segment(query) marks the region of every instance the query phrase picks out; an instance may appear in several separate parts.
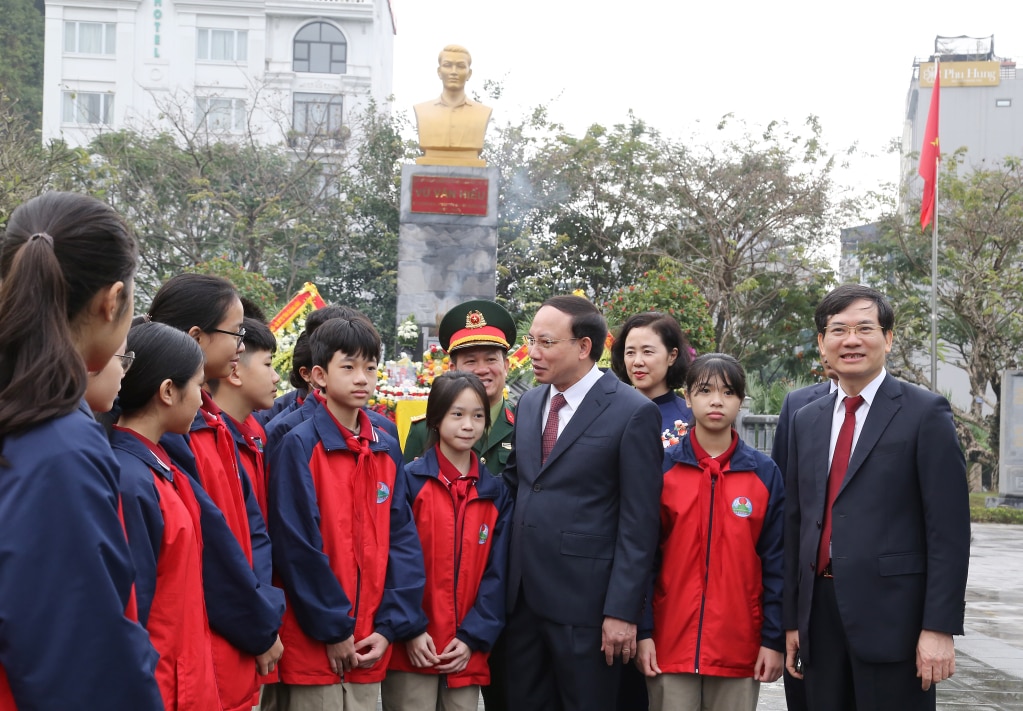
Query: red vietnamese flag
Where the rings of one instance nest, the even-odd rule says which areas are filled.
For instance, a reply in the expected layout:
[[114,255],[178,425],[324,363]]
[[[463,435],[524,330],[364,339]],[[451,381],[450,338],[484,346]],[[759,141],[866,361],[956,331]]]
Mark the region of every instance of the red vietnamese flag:
[[920,157],[919,166],[919,173],[924,181],[920,218],[921,230],[925,229],[933,218],[936,191],[937,167],[940,155],[939,140],[939,106],[940,84],[940,63],[935,60],[935,75],[930,104]]

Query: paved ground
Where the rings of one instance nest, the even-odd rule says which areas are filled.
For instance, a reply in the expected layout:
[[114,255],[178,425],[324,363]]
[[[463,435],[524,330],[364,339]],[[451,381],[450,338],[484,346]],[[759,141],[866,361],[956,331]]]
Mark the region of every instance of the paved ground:
[[[957,670],[953,678],[938,685],[938,710],[943,711],[1020,711],[1023,707],[1023,526],[988,524],[974,524],[966,613],[966,637],[956,638]],[[759,711],[786,711],[782,681],[761,688]]]
[[[938,709],[942,711],[1006,711],[1023,709],[1023,526],[988,524],[974,524],[966,612],[966,636],[956,639],[957,673],[938,687]],[[784,691],[780,682],[762,687],[758,711],[785,711]]]

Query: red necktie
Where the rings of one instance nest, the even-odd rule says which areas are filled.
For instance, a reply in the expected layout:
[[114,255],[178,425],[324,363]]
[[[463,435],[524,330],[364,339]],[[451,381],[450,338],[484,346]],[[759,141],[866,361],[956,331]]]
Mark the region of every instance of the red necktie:
[[846,409],[845,417],[839,433],[834,452],[828,480],[827,498],[817,559],[817,573],[822,574],[831,559],[832,509],[847,472],[855,428],[855,412],[864,401],[862,396],[846,397],[843,403]]
[[551,400],[549,412],[542,436],[542,463],[545,463],[558,438],[559,418],[558,411],[567,404],[564,396],[560,393],[556,393]]

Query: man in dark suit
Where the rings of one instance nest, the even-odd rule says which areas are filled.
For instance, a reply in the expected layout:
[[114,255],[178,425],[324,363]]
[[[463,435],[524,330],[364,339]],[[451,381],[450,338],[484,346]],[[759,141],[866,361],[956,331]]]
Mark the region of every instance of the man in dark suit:
[[519,400],[513,450],[503,476],[516,498],[509,555],[507,644],[510,708],[525,711],[612,711],[615,707],[621,663],[629,663],[636,654],[636,630],[651,575],[658,538],[663,449],[659,439],[660,413],[654,402],[596,367],[607,333],[606,321],[590,302],[574,295],[547,299],[537,313],[526,338],[535,376],[542,385],[527,392]]
[[[827,380],[792,391],[785,396],[780,412],[771,453],[771,457],[778,466],[783,475],[787,465],[788,439],[793,417],[799,409],[837,390],[837,376],[822,356],[822,363]],[[783,672],[787,711],[808,711],[805,688],[803,680],[794,678],[787,669]]]
[[807,405],[795,414],[789,439],[786,493],[786,576],[784,618],[787,631],[787,668],[798,678],[797,657],[804,667],[809,707],[832,710],[864,708],[899,711],[935,708],[935,684],[951,676],[956,665],[952,635],[963,633],[970,532],[965,464],[946,399],[888,376],[883,365],[892,343],[893,309],[879,292],[859,285],[841,285],[826,296],[815,312],[819,348],[840,379],[837,393]]

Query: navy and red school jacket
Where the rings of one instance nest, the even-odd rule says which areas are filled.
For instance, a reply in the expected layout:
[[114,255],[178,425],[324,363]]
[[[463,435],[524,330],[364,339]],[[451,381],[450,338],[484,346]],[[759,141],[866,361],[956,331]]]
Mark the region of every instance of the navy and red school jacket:
[[[323,404],[324,396],[319,392],[314,390],[305,399],[301,406],[290,412],[281,414],[268,424],[265,429],[266,435],[266,450],[268,454],[278,445],[285,435],[297,426],[311,417],[313,412]],[[400,442],[396,424],[387,417],[368,408],[363,408],[374,428],[381,430],[398,442]]]
[[[783,578],[783,525],[784,493],[782,476],[772,459],[739,440],[726,468],[717,478],[701,469],[694,453],[691,434],[666,451],[660,510],[661,526],[658,569],[652,594],[652,631],[659,667],[665,673],[693,673],[725,677],[751,677],[761,646],[783,652],[784,636],[781,613]],[[640,638],[652,636],[648,605]]]
[[92,703],[108,708],[147,711],[164,708],[154,673],[158,656],[142,626],[125,615],[132,595],[135,572],[119,513],[119,468],[103,430],[83,401],[75,411],[2,438],[0,452],[8,464],[0,469],[0,709],[65,710]]
[[267,514],[267,466],[265,452],[266,435],[262,426],[253,415],[249,415],[244,422],[239,422],[228,414],[223,413],[224,420],[233,436],[241,465],[249,477],[254,495],[256,499],[265,522]]
[[283,412],[290,412],[300,407],[308,392],[304,390],[293,389],[275,398],[273,405],[269,408],[253,412],[253,416],[260,425],[265,428],[270,421]]
[[[231,562],[226,581],[204,555],[207,606],[213,637],[214,658],[221,698],[226,711],[249,709],[258,703],[259,687],[264,680],[259,677],[254,657],[273,646],[283,614],[284,598],[272,584],[272,561],[269,536],[248,476],[240,466],[238,451],[224,415],[205,391],[201,405],[187,437],[165,434],[160,443],[169,454],[175,466],[195,479],[224,518],[255,579],[238,580],[236,567]],[[239,604],[255,616],[248,624],[253,628],[244,637],[257,637],[266,643],[255,652],[252,644],[238,645],[238,623],[245,624]],[[233,552],[224,551],[233,558]]]
[[[505,624],[506,572],[513,498],[501,479],[491,475],[472,452],[473,465],[478,473],[478,480],[467,496],[461,516],[457,512],[447,484],[442,480],[437,448],[432,446],[422,457],[405,465],[404,471],[409,499],[423,551],[426,575],[423,609],[428,620],[427,629],[439,653],[456,637],[470,647],[472,653],[465,669],[458,673],[446,675],[447,687],[452,688],[490,684],[489,653]],[[434,669],[413,667],[404,645],[396,645],[388,669],[414,673],[437,674]]]
[[170,466],[169,457],[153,444],[131,431],[115,428],[111,435],[111,445],[121,467],[120,483],[126,530],[137,572],[136,583],[139,617],[160,657],[156,670],[156,675],[167,711],[218,711],[222,708],[214,671],[211,636],[203,591],[202,570],[203,536],[200,523],[200,508],[188,477]]
[[[352,637],[358,642],[377,631],[391,642],[414,637],[427,628],[421,605],[425,578],[420,544],[406,495],[401,456],[396,440],[370,426],[364,411],[360,411],[361,431],[373,433],[363,470],[328,407],[316,407],[310,419],[292,429],[272,453],[269,504],[276,573],[287,595],[288,606],[280,636],[287,650],[279,665],[281,681],[290,685],[338,684],[342,679],[331,671],[324,647]],[[392,645],[372,668],[350,670],[343,678],[348,683],[377,683],[384,678]]]

